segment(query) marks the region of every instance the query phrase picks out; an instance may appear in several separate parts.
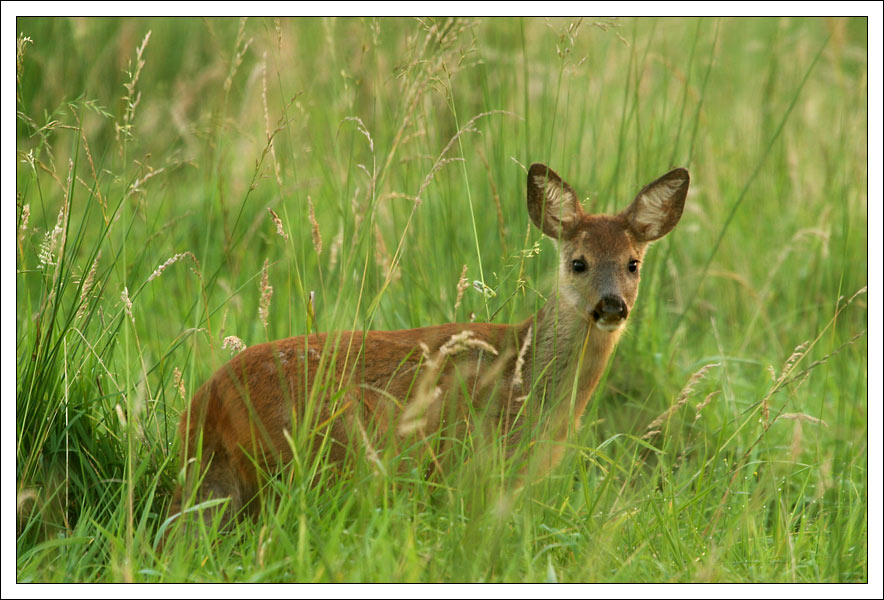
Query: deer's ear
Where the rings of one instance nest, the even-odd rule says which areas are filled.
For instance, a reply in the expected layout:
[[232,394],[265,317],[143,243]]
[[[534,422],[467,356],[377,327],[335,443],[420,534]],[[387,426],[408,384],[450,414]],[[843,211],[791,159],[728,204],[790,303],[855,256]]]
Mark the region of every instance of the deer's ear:
[[621,213],[626,219],[632,232],[639,242],[648,242],[656,240],[667,234],[676,226],[682,214],[689,183],[689,172],[683,168],[678,168],[671,171],[647,185],[640,191],[632,203]]
[[553,238],[560,238],[565,231],[579,220],[583,213],[576,194],[569,184],[564,181],[552,170],[545,165],[538,163],[533,163],[529,169],[527,187],[527,205],[529,214],[534,224],[547,235]]

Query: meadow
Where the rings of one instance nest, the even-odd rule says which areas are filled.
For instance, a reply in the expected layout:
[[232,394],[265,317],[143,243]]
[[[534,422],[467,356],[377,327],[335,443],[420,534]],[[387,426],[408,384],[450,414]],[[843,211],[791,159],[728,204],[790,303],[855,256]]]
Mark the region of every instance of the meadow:
[[[866,19],[369,19],[19,18],[16,69],[16,575],[19,582],[860,582],[868,581],[867,28]],[[176,426],[192,392],[241,347],[312,331],[408,328],[457,321],[517,323],[535,312],[555,286],[556,247],[531,225],[525,206],[526,168],[543,161],[574,186],[588,211],[613,212],[626,206],[642,186],[677,165],[691,170],[691,186],[680,225],[647,253],[637,307],[563,462],[541,480],[516,492],[506,464],[478,457],[428,479],[362,462],[346,477],[313,486],[301,463],[269,482],[259,516],[224,532],[210,526],[156,549],[179,472]]]

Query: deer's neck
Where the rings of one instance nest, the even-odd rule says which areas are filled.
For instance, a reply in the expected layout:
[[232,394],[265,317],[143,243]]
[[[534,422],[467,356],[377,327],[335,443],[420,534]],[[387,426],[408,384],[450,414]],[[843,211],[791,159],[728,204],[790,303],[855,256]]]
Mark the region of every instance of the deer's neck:
[[535,347],[530,362],[535,394],[544,394],[546,403],[562,413],[556,421],[563,425],[562,419],[566,419],[576,427],[602,374],[622,331],[604,331],[593,325],[587,315],[581,313],[561,297],[554,297],[531,319],[524,324],[525,329],[530,326],[535,328],[533,334]]

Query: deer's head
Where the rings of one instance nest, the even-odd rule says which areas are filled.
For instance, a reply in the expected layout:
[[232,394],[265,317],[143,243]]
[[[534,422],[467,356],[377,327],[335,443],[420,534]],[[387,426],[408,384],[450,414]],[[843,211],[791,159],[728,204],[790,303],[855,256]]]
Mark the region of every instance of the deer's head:
[[528,211],[534,224],[548,236],[558,241],[560,257],[559,290],[560,300],[600,330],[615,331],[623,327],[637,296],[642,260],[648,244],[664,236],[675,227],[681,217],[689,183],[688,170],[681,168],[674,169],[643,188],[628,207],[617,215],[594,215],[584,213],[574,189],[544,164],[535,163],[529,168],[527,192]]

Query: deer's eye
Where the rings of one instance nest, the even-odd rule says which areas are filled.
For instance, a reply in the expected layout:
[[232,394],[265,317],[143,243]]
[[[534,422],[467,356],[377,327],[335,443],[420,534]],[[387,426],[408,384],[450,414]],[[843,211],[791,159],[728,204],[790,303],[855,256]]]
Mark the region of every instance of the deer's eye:
[[578,273],[586,271],[586,262],[582,259],[573,259],[572,262],[572,270]]
[[628,266],[628,270],[632,273],[636,273],[638,270],[639,261],[634,259],[629,261]]

